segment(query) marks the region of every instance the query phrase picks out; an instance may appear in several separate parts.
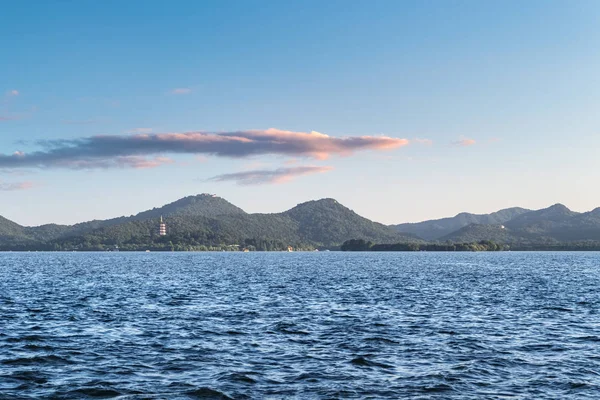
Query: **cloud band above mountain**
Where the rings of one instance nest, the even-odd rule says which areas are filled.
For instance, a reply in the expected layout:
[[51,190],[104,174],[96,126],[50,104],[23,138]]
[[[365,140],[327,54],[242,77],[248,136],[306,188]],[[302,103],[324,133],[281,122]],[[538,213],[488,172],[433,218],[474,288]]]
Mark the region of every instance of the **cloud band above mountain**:
[[[44,149],[28,153],[17,151],[12,155],[0,154],[0,168],[71,168],[75,169],[88,168],[133,167],[150,167],[164,164],[168,159],[157,157],[166,154],[200,154],[239,158],[258,155],[276,155],[302,157],[323,160],[332,155],[349,155],[358,151],[395,149],[407,145],[409,140],[382,136],[333,137],[317,132],[296,132],[274,129],[225,132],[198,132],[97,136],[76,139],[43,141],[38,143]],[[145,157],[155,157],[149,160]]]
[[327,166],[299,166],[301,167],[281,168],[273,170],[257,170],[226,174],[216,176],[209,179],[210,181],[223,182],[232,181],[242,185],[273,184],[285,183],[299,176],[327,172],[333,169],[333,167]]

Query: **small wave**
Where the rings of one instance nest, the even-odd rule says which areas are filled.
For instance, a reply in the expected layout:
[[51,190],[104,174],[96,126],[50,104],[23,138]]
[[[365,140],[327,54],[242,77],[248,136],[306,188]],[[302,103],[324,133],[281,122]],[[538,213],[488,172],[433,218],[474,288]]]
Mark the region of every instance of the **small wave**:
[[441,330],[437,332],[441,334],[452,335],[456,335],[457,333],[456,331],[450,330]]
[[225,334],[232,335],[247,335],[247,333],[238,331],[230,330],[225,332],[227,333]]
[[588,335],[590,336],[584,336],[576,337],[573,339],[579,342],[600,342],[600,337],[598,336],[594,336]]
[[563,312],[573,312],[574,310],[569,308],[557,306],[553,306],[555,307],[545,307],[544,310],[554,311]]
[[287,323],[282,322],[275,324],[275,325],[272,330],[272,331],[280,333],[296,335],[309,335],[310,333],[306,331],[298,329],[295,329],[296,325],[291,323]]
[[12,343],[17,343],[25,341],[43,341],[47,339],[47,337],[39,335],[23,335],[25,336],[14,337],[10,337],[6,339],[7,342]]
[[313,373],[309,373],[305,372],[292,379],[295,381],[316,382],[320,381],[319,380],[320,374]]
[[17,371],[5,377],[12,379],[28,382],[32,382],[36,384],[44,384],[48,382],[48,380],[44,374],[39,371],[35,371],[27,370],[25,371]]
[[238,382],[253,384],[257,383],[257,381],[250,376],[248,376],[252,373],[237,372],[233,372],[235,373],[230,373],[222,376],[218,378],[219,381],[223,381]]
[[30,343],[22,346],[21,349],[25,350],[34,351],[51,351],[55,349],[54,347],[46,345],[41,345]]
[[372,342],[384,343],[393,344],[398,344],[399,342],[389,339],[381,337],[368,337],[370,338],[366,338],[365,341]]
[[80,398],[84,397],[95,398],[112,398],[121,396],[123,393],[117,390],[111,388],[99,387],[86,387],[84,388],[75,389],[65,393],[66,398]]
[[391,369],[394,367],[393,366],[386,364],[373,361],[367,359],[361,356],[351,359],[351,363],[357,366],[366,367],[377,367],[387,369]]
[[207,387],[202,387],[193,390],[187,391],[186,395],[195,399],[201,399],[222,400],[233,400],[233,398],[228,396],[224,393]]
[[571,381],[567,383],[566,384],[567,389],[571,391],[575,391],[590,390],[590,389],[597,390],[599,386],[589,382],[579,381]]
[[15,358],[13,359],[3,360],[1,364],[8,365],[37,365],[41,364],[45,365],[52,364],[72,364],[73,362],[65,358],[59,356],[53,355],[45,355],[47,356],[24,357]]
[[441,392],[454,391],[454,389],[452,386],[445,384],[438,384],[438,385],[426,387],[425,387],[421,390],[428,393],[437,393]]

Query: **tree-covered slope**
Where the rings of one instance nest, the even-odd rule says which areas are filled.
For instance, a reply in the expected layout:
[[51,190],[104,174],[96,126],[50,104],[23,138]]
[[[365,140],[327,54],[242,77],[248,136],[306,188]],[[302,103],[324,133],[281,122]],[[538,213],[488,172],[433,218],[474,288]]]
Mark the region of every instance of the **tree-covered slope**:
[[482,240],[492,241],[498,243],[508,244],[515,243],[520,243],[526,241],[526,239],[509,229],[501,225],[494,225],[472,224],[461,228],[437,240],[440,242],[467,243],[478,242]]
[[[28,236],[41,241],[48,241],[62,238],[75,237],[113,226],[117,226],[125,224],[129,227],[126,231],[136,232],[131,227],[144,225],[129,224],[135,221],[142,221],[154,219],[154,226],[161,216],[168,217],[180,216],[181,217],[205,217],[212,218],[225,215],[245,215],[244,211],[225,200],[219,197],[208,194],[202,194],[186,197],[160,207],[145,211],[139,213],[128,217],[124,216],[105,220],[95,220],[76,224],[71,226],[51,224],[35,227],[29,227],[24,229]],[[117,228],[116,231],[118,231],[125,228]],[[109,232],[106,229],[101,232]]]
[[28,244],[33,244],[36,242],[33,237],[27,234],[26,228],[20,225],[1,216],[0,217],[0,250],[8,249],[12,246],[18,246]]
[[328,246],[333,245],[338,245],[349,239],[363,239],[379,243],[388,243],[392,241],[420,241],[413,236],[400,234],[389,227],[369,220],[363,217],[332,199],[323,199],[315,201],[311,201],[300,204],[282,214],[297,222],[299,231],[301,237],[312,242]]
[[552,236],[561,241],[576,241],[589,240],[600,241],[600,208],[597,208],[589,212],[578,214],[561,224],[561,226],[552,230]]
[[506,223],[506,226],[514,230],[519,230],[534,233],[545,233],[554,228],[559,227],[570,219],[579,213],[570,210],[565,206],[561,204],[555,204],[553,206],[543,209],[530,212],[514,218]]
[[562,204],[557,204],[550,207],[520,215],[505,223],[503,230],[499,225],[470,225],[439,239],[457,242],[479,240],[490,240],[501,243],[528,244],[566,243],[588,241],[600,241],[600,208],[586,213],[578,213],[570,210]]
[[0,237],[7,236],[5,237],[12,236],[26,236],[24,227],[20,225],[1,216],[0,217]]
[[[486,215],[462,213],[452,218],[391,227],[368,220],[333,199],[324,199],[302,203],[287,211],[275,214],[250,214],[219,197],[204,194],[184,198],[169,204],[128,217],[121,217],[107,220],[91,221],[71,226],[51,224],[35,227],[24,227],[0,216],[0,250],[106,249],[117,246],[128,249],[161,248],[196,249],[202,246],[247,246],[265,249],[283,249],[289,245],[302,248],[339,246],[347,240],[360,239],[375,243],[408,243],[423,242],[416,235],[431,238],[436,242],[470,243],[486,240],[504,244],[544,244],[600,241],[600,208],[586,213],[576,213],[559,204],[537,211],[513,208]],[[167,236],[158,236],[158,222],[162,215],[167,225]],[[411,233],[400,233],[396,229],[408,229]]]
[[136,245],[166,241],[191,245],[225,245],[242,244],[248,241],[276,241],[283,244],[295,246],[307,245],[312,246],[336,246],[353,237],[359,237],[376,242],[397,241],[417,241],[414,237],[402,236],[387,226],[373,222],[360,216],[331,199],[302,203],[287,212],[276,214],[249,214],[229,208],[229,213],[216,215],[211,217],[163,212],[168,234],[163,238],[157,236],[158,218],[138,219],[140,215],[120,223],[102,226],[80,234],[56,239],[53,243],[58,247],[62,248],[71,246],[87,248],[91,246]]
[[487,214],[481,214],[461,213],[453,217],[434,220],[430,220],[417,223],[406,223],[392,226],[399,232],[404,233],[410,233],[427,240],[437,240],[455,231],[472,224],[487,225],[501,225],[515,218],[520,215],[528,213],[530,210],[518,207],[514,207]]
[[241,215],[246,214],[245,211],[222,198],[215,195],[207,194],[199,194],[201,195],[188,196],[158,208],[142,212],[132,217],[132,219],[141,220],[152,218],[158,218],[161,216],[188,216],[197,217],[199,216],[213,218],[225,215]]

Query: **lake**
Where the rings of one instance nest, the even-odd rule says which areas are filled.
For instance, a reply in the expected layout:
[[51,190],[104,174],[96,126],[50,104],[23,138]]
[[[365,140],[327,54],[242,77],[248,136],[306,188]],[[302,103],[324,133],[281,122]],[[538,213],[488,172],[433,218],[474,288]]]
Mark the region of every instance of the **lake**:
[[599,398],[600,386],[600,253],[338,253],[0,253],[0,399],[48,399],[110,398],[131,399],[238,399],[327,398],[496,399],[500,398],[563,399]]

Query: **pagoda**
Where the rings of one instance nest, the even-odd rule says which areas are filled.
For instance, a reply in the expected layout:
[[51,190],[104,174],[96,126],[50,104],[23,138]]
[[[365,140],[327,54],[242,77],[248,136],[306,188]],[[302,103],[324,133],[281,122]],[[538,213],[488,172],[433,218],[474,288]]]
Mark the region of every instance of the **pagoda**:
[[166,236],[167,233],[166,228],[166,224],[163,220],[163,218],[161,215],[160,219],[159,230],[159,236]]

